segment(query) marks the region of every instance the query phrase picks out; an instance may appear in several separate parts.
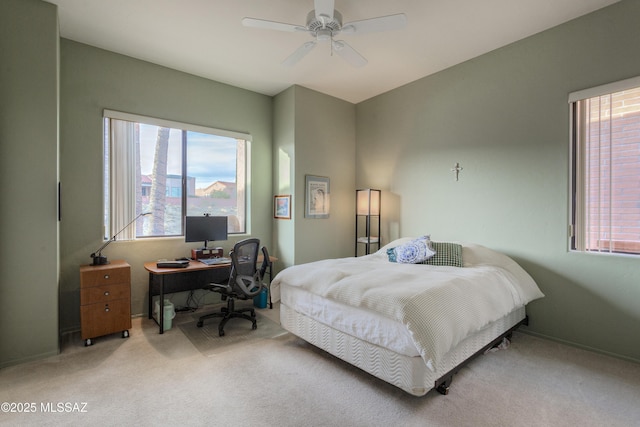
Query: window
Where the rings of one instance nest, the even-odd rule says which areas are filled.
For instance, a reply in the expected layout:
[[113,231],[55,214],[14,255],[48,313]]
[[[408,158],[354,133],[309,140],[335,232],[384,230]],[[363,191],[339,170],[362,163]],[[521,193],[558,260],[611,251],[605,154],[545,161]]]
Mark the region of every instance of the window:
[[229,233],[246,233],[246,190],[249,135],[105,110],[104,155],[104,187],[105,197],[104,220],[104,237],[108,238],[123,228],[141,213],[151,212],[137,219],[135,226],[127,227],[117,238],[123,240],[144,237],[177,236],[184,234],[183,217],[207,214],[228,216]]
[[569,102],[571,107],[572,171],[571,248],[577,251],[640,254],[640,77],[570,94]]

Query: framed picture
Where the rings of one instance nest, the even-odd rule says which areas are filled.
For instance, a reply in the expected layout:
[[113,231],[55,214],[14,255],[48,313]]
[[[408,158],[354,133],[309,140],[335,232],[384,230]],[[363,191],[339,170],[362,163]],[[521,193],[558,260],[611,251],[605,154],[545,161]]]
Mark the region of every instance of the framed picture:
[[291,195],[275,195],[274,198],[274,218],[279,219],[291,219]]
[[305,217],[310,218],[318,218],[320,219],[329,218],[330,204],[330,182],[328,177],[321,177],[319,176],[305,175],[306,190],[305,211]]

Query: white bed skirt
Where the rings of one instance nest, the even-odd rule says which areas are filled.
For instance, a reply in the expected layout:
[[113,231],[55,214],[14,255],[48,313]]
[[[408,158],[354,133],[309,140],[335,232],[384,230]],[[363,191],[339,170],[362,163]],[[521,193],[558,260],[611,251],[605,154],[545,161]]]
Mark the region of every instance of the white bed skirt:
[[406,356],[362,340],[318,322],[293,310],[282,302],[280,308],[281,325],[295,335],[341,359],[415,396],[423,396],[436,385],[436,381],[456,368],[456,367],[523,320],[526,316],[525,307],[518,308],[465,339],[443,357],[435,372],[430,370],[420,356]]

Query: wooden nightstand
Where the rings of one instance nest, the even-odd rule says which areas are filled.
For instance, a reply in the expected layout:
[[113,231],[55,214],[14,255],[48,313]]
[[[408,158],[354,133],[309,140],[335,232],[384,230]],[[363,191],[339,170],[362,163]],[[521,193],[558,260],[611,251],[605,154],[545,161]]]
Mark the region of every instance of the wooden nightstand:
[[128,338],[131,325],[130,266],[126,261],[117,260],[105,265],[85,265],[80,267],[80,298],[81,334],[86,346],[93,345],[92,338],[114,333],[121,332],[123,338]]

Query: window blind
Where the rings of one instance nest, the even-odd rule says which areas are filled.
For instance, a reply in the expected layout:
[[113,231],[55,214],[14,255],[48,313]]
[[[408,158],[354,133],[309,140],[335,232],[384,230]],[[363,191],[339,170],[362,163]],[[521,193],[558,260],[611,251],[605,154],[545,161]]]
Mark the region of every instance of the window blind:
[[640,254],[640,77],[573,93],[569,97],[572,107],[572,135],[574,147],[573,163],[574,167],[574,213],[573,218],[574,232],[573,249],[585,251],[632,253]]

